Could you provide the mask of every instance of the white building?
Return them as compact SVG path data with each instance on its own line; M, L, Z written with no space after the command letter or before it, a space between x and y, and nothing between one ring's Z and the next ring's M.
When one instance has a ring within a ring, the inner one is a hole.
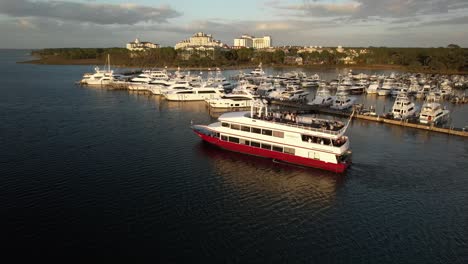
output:
M126 46L126 48L132 51L141 51L154 48L159 48L160 46L159 44L155 44L150 42L142 42L137 38L136 37L135 41L127 43Z
M270 36L258 37L258 38L248 35L243 34L240 38L238 38L234 39L234 48L244 48L242 47L250 48L252 47L258 49L271 48L272 46L272 41Z
M245 35L245 34L239 38L235 38L234 41L234 48L241 48L243 47L248 48L252 48L253 46L253 41L254 37L249 35Z
M179 42L175 45L175 49L182 49L203 50L211 50L217 48L222 48L227 47L225 44L217 40L213 39L212 35L210 34L206 34L202 32L198 32L188 39Z
M344 52L344 48L342 46L338 46L336 49L337 52L339 53L343 53Z

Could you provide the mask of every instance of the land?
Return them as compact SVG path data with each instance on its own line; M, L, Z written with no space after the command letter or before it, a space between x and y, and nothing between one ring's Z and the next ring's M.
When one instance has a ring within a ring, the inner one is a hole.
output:
M341 52L337 52L330 48L319 52L299 52L294 48L285 48L266 51L249 49L231 50L220 50L205 52L191 52L176 50L170 47L134 52L121 48L95 49L68 48L60 49L45 49L33 51L34 60L26 61L21 63L56 65L104 65L108 54L111 56L111 67L138 68L161 68L176 69L180 67L187 70L200 70L213 69L217 67L224 69L241 69L257 67L260 62L265 67L324 68L342 68L376 70L394 70L412 72L447 74L468 74L468 49L456 47L446 48L350 48ZM297 59L301 63L296 63Z

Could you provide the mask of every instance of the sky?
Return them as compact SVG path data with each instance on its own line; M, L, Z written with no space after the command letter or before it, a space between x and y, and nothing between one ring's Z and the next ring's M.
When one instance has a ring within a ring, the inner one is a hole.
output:
M196 32L202 31L229 45L233 45L233 39L243 34L258 36L268 35L272 37L273 46L281 46L285 45L362 47L375 46L400 47L444 47L450 44L457 44L463 47L468 47L468 0L261 0L257 1L251 0L210 1L206 0L172 0L168 1L148 0L125 1L114 0L0 0L0 48L49 48L72 47L121 47L138 37L142 41L149 41L165 46L174 46L177 42L188 38Z

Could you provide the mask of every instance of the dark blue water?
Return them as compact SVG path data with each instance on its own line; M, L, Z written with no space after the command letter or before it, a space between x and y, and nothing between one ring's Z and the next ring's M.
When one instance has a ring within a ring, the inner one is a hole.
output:
M191 120L197 123L214 122L203 103L174 103L143 94L74 86L73 82L90 70L90 66L43 66L14 63L28 58L26 51L0 51L1 94L0 99L0 186L3 252L19 251L28 256L95 256L112 259L126 258L156 262L189 262L271 263L468 263L468 140L464 138L354 120L348 134L351 140L354 164L348 172L344 175L274 163L269 160L223 151L203 143L189 128ZM458 108L458 122L467 124L467 106Z

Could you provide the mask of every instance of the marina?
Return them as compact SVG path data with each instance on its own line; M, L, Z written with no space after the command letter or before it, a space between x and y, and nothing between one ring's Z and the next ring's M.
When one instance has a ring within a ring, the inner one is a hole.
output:
M297 165L278 159L264 158L224 150L202 140L191 128L191 124L208 125L219 122L218 118L227 112L250 111L250 107L221 109L209 107L205 101L170 101L149 91L73 85L93 66L72 65L68 66L17 64L26 57L26 51L1 51L0 72L4 72L0 104L3 110L0 114L2 147L0 173L4 200L6 249L27 249L29 255L45 256L85 254L154 260L171 263L206 260L207 256L220 262L259 262L347 263L354 262L403 263L410 261L421 263L463 263L467 248L466 221L468 191L466 137L456 136L364 120L375 116L366 116L363 111L374 112L381 118L393 108L395 97L355 93L356 104L363 106L360 119L357 110L345 133L352 153L352 164L342 173ZM316 122L314 135L322 129L321 119L338 128L347 125L352 108L345 112L324 108L321 114L308 113ZM450 111L449 123L458 128L466 125L467 107L463 104L454 104L445 99L439 103ZM308 76L318 75L329 82L346 71L313 69L306 72ZM268 112L293 113L300 109L271 102ZM266 73L273 76L300 69L281 69L263 68ZM306 88L308 102L312 102L317 88ZM412 98L419 110L425 100ZM227 77L238 74L237 70L221 72ZM390 75L392 71L379 71L376 75ZM298 102L277 101L294 105ZM238 118L226 116L222 120Z
M449 111L444 109L444 118L429 117L429 122L422 119L423 115L419 114L421 110L428 109L426 105L435 105L442 100L446 100L454 104L462 104L467 100L465 94L461 96L453 92L452 86L456 85L457 89L468 87L465 83L465 76L432 76L401 74L378 75L356 74L350 71L346 74L337 76L337 82L322 80L318 74L309 77L304 72L298 71L287 72L280 75L267 75L261 65L249 72L242 72L238 74L224 77L220 69L207 72L206 80L202 78L203 71L198 75L185 74L180 68L172 74L166 70L143 71L139 76L148 76L141 82L148 83L137 86L116 77L112 83L106 79L98 86L116 90L134 90L150 92L155 95L161 95L168 100L181 101L195 100L206 101L208 108L228 109L233 108L238 109L251 107L253 97L266 99L269 103L286 107L291 107L305 113L324 114L346 117L351 115L352 109L359 108L353 118L363 119L368 121L400 126L466 137L468 136L467 125L463 127L455 127L451 124L447 124L449 117ZM368 108L374 107L356 103L356 97L350 94L365 94L383 96L395 96L396 100L389 113L378 114L369 112ZM410 94L416 98L424 98L425 103L418 109L409 97ZM316 90L316 95L310 99L309 92L300 87L307 87ZM77 83L84 85L96 85L86 83L89 74L85 74L84 79ZM164 79L164 84L158 83L158 79ZM330 89L336 91L334 96L330 94ZM400 103L398 110L394 107ZM123 74L114 76L129 76ZM99 77L101 72L97 70Z

